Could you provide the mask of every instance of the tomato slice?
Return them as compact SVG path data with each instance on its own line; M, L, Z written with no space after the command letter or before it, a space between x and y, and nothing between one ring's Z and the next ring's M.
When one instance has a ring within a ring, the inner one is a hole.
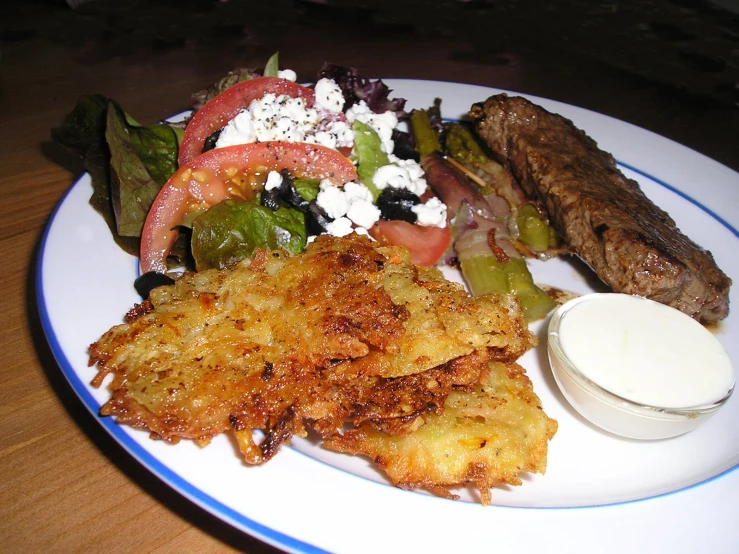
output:
M295 177L314 180L328 179L338 185L357 179L356 169L350 160L335 150L315 144L278 142L262 142L215 149L196 157L188 166L180 168L161 189L154 201L146 219L142 232L140 251L142 272L155 271L161 273L166 272L166 259L178 234L177 227L188 214L205 211L209 207L229 198L244 198L246 193L229 179L235 173L262 173L286 170Z
M451 230L448 224L443 228L428 226L421 226L398 220L380 220L369 231L371 236L377 240L384 240L394 245L405 246L410 252L412 262L419 265L432 266L438 261L450 245L451 239Z
M199 110L187 124L179 152L178 160L180 167L185 166L201 154L206 140L211 134L223 127L254 100L260 98L269 93L304 98L308 106L312 106L314 99L314 94L313 90L288 80L275 77L260 77L237 83L209 101Z

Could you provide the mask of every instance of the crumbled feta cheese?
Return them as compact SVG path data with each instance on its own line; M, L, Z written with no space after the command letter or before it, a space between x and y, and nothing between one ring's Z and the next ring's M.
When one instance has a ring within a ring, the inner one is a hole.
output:
M348 123L342 120L334 120L329 123L327 130L331 134L336 136L336 143L337 147L353 147L355 138L355 134Z
M349 205L348 199L342 189L333 185L327 180L323 180L320 185L320 189L316 199L317 205L331 218L335 220L346 215Z
M373 201L372 192L365 186L355 182L349 182L344 185L343 190L347 198L350 203L356 200L365 200L371 202Z
M406 184L409 182L410 178L406 170L394 164L389 164L378 168L373 175L372 181L378 189L382 190L390 186L398 188L406 188Z
M372 227L379 219L381 214L379 208L374 205L372 194L364 185L353 182L346 183L342 189L333 185L325 179L321 183L319 192L316 199L317 203L329 217L335 220L346 219L355 225L368 229Z
M388 157L390 162L406 169L410 175L411 179L418 179L424 176L424 171L419 163L412 159L404 159L400 158L390 153Z
M279 70L277 76L280 78L295 82L297 78L296 72L290 69L286 69L282 70Z
M243 111L224 127L219 135L216 145L217 148L253 142L256 140L256 134L252 120L250 116L245 116Z
M381 212L370 200L355 198L349 205L346 216L354 223L359 226L369 229L380 219Z
M323 146L334 149L338 148L337 147L337 140L336 136L329 132L325 131L319 131L310 137L306 137L306 142L317 144Z
M377 168L371 179L378 189L382 190L388 187L393 187L401 189L406 189L420 197L426 191L427 185L426 180L422 177L423 173L422 169L415 163L420 172L412 165L399 166L394 163Z
M347 217L353 221L358 227L369 229L380 219L381 213L379 209L373 202L373 196L369 189L364 185L354 182L349 182L344 185L344 192L349 204L347 212Z
M316 83L314 88L315 96L315 101L318 106L332 113L337 113L342 112L345 101L341 88L332 79L322 78Z
M327 224L327 234L337 237L341 237L349 235L353 232L352 222L348 218L344 217L341 217Z
M223 128L216 143L216 147L221 147L258 141L279 140L285 140L288 136L292 138L299 134L305 118L293 118L304 104L301 99L300 104L295 105L296 100L286 96L277 97L273 94L266 94L263 98L252 101L247 108L243 110Z
M368 125L377 133L381 140L382 144L381 148L385 153L392 154L394 147L394 142L392 139L392 131L398 124L398 119L396 114L391 111L387 111L381 114L374 113L363 100L348 109L346 113L347 120L352 123L356 120Z
M227 146L258 142L279 140L293 142L309 142L333 148L353 146L354 134L345 121L330 119L336 115L329 114L322 108L307 108L303 98L295 98L285 95L277 96L269 92L261 98L253 101L223 128L216 143L218 148Z
M367 229L363 227L357 227L354 229L354 233L360 235L366 236L369 238L373 241L375 241L375 240L369 233L368 229Z
M269 191L274 189L279 188L282 183L283 179L281 174L275 171L270 171L267 178L265 185L265 190Z
M439 199L434 197L429 199L426 203L415 205L411 209L417 216L416 223L420 226L433 226L442 228L446 227L447 221L447 206Z
M367 237L374 242L376 240L371 236L366 228L362 227L355 227L346 232L345 221L341 221L333 230L345 234L333 236L345 236L354 233L358 235L362 235ZM306 244L310 244L315 241L318 235L309 235L306 240ZM346 220L346 218L341 218L342 220ZM329 231L325 234L331 234Z

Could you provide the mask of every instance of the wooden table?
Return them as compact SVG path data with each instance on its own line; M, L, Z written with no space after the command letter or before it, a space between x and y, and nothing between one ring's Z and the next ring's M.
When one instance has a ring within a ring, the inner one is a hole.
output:
M105 1L74 11L62 3L3 3L0 12L2 46L0 116L0 238L4 260L0 274L4 322L0 330L3 348L0 398L0 551L11 552L227 551L274 552L273 548L238 532L179 496L140 466L106 434L69 388L48 348L37 314L34 284L39 241L52 209L81 170L79 158L50 141L49 129L58 124L82 94L98 92L114 98L141 122L149 122L187 107L190 93L207 85L235 66L260 66L273 51L279 48L283 65L295 69L301 79L310 80L323 59L359 67L368 76L423 78L473 83L535 94L571 103L624 119L684 143L739 170L739 117L733 92L718 85L736 83L736 63L713 42L706 62L714 73L675 65L670 71L680 42L642 42L643 59L623 60L612 43L618 36L627 54L634 22L615 20L602 44L597 33L578 34L570 29L567 42L533 50L527 44L547 45L541 35L545 24L508 28L477 3L443 2L433 11L411 12L424 6L410 1L408 11L358 10L301 2L260 14L262 24L253 29L235 1L202 9L130 11ZM711 12L683 17L683 33L721 33ZM485 19L499 33L488 48L478 35ZM577 8L577 2L563 2L561 19ZM463 32L471 20L477 39ZM547 18L535 14L527 17L533 23ZM718 73L711 60L724 60ZM596 25L603 18L590 14Z

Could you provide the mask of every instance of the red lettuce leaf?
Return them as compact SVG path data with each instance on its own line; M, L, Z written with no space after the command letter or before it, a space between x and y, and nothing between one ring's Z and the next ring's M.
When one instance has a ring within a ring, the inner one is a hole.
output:
M396 112L400 115L404 115L405 99L399 98L390 99L391 90L380 80L371 80L360 76L356 68L340 66L326 62L319 71L316 80L323 78L333 79L341 89L346 100L345 110L362 99L374 113L382 113L386 111Z

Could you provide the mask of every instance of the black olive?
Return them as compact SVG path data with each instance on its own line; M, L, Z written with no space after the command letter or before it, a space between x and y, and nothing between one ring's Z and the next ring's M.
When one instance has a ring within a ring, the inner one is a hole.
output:
M291 206L290 202L286 200L285 196L288 189L292 188L292 182L288 174L284 170L281 174L281 180L279 185L268 190L266 188L261 195L261 204L266 207L274 211L281 207L289 207Z
M319 235L325 233L327 229L327 225L332 221L318 204L314 200L309 203L309 208L306 214L306 226L308 235Z
M406 160L413 160L417 162L420 160L420 155L415 149L413 144L411 135L409 133L394 129L391 137L394 142L393 154L397 157Z
M275 188L270 190L265 190L262 192L260 201L261 205L266 207L273 211L275 211L281 207L283 207L287 204L280 198L279 189Z
M216 143L221 133L222 129L218 129L205 139L202 151L203 153L216 148Z
M174 284L174 279L164 274L153 271L150 271L138 277L134 282L134 286L137 292L142 298L147 299L149 297L151 290L161 286L170 285Z
M279 188L280 192L280 197L291 206L304 212L309 209L309 205L308 201L301 197L294 185L294 181L288 174L287 170L283 170L281 173L283 180Z
M291 207L307 213L309 207L308 202L300 196L294 186L293 180L287 171L283 170L280 175L282 179L279 186L264 191L261 196L261 204L269 208L274 211L281 207Z
M412 211L412 207L419 204L420 200L419 196L406 189L401 189L393 187L388 187L383 190L378 199L377 206L380 210L382 218L388 220L403 220L411 223L415 223L417 219L417 215Z

